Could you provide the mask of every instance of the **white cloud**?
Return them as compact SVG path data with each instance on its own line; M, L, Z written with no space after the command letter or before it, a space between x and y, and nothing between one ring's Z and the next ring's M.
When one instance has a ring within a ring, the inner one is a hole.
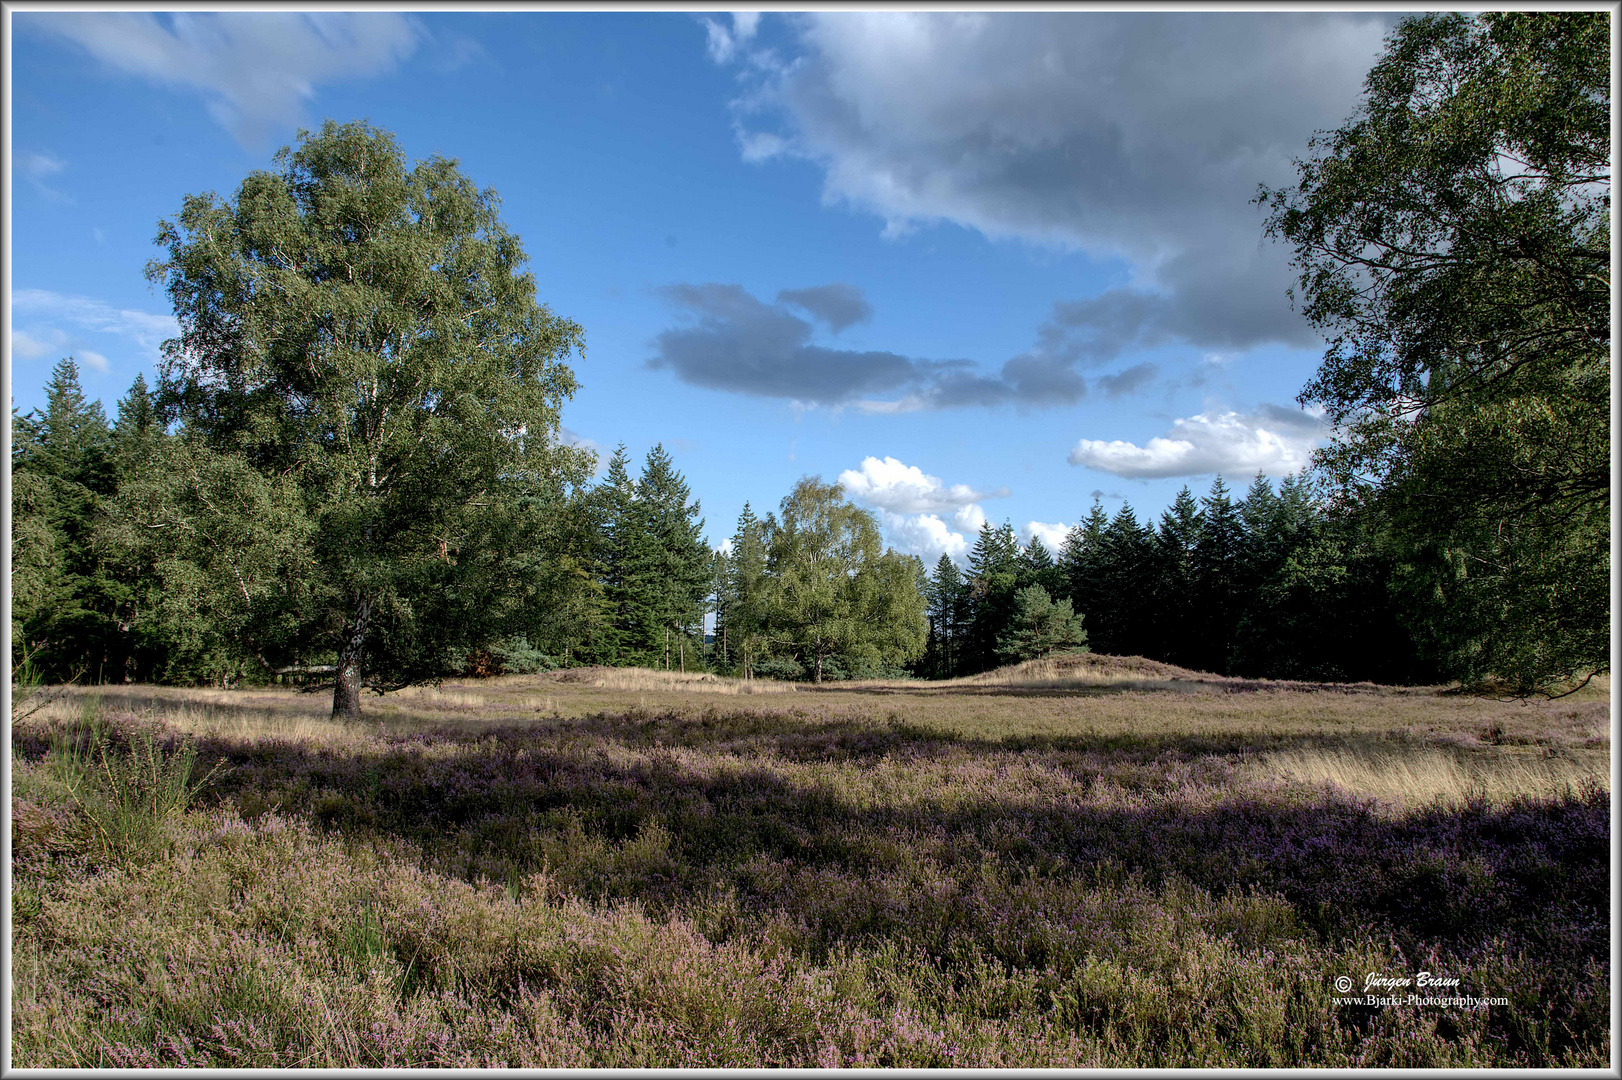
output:
M67 169L67 163L48 151L30 151L18 154L16 163L17 167L39 193L53 201L71 203L73 199L49 186L45 181Z
M63 171L66 167L66 163L49 152L25 152L19 155L17 162L19 168L32 180L39 182Z
M1233 412L1201 414L1175 420L1171 431L1140 446L1126 441L1081 439L1069 453L1069 462L1127 478L1145 479L1225 473L1233 475L1261 472L1276 476L1294 472L1307 465L1311 451L1327 432L1321 420L1299 411L1264 405L1251 415Z
M706 18L702 20L706 30L706 45L709 56L715 63L726 63L756 35L761 12L731 12L732 26L730 30L715 20Z
M87 349L77 349L75 356L76 360L80 363L99 372L106 373L109 369L108 359L100 353Z
M945 485L940 478L926 474L916 466L909 466L892 457L881 459L869 456L864 459L859 470L844 470L838 477L848 496L871 506L899 514L934 513L959 510L982 499L1008 495L1006 487L983 493L963 484Z
M591 439L580 435L568 427L559 426L559 440L564 445L588 450L601 456L602 452L601 446Z
M160 358L162 341L179 336L180 326L172 315L151 313L132 309L119 309L93 298L60 294L40 289L23 289L12 293L13 314L26 313L43 323L67 322L81 329L111 334L135 343L152 363ZM33 335L34 341L50 335L57 344L65 344L69 339L57 329L42 329L30 326L24 336ZM14 330L14 343L18 332Z
M1064 543L1071 526L1064 523L1045 523L1037 521L1028 521L1020 532L1027 545L1033 536L1040 537L1044 546L1050 554L1057 555Z
M67 338L59 332L45 334L50 340L44 340L21 330L12 330L12 351L14 356L26 360L40 359L57 350Z
M881 511L881 517L891 545L900 552L920 556L928 565L938 560L942 553L959 562L966 558L972 545L964 536L954 532L935 514L919 514L908 516Z
M160 82L195 89L205 97L209 114L245 145L257 145L277 130L299 125L319 83L386 74L411 55L426 35L415 18L395 12L312 11L308 12L179 12L163 15L138 12L59 12L34 15L31 23L74 41L103 63L119 71Z
M953 523L959 529L968 534L978 534L986 523L987 518L982 508L977 504L971 504L958 509L953 516Z

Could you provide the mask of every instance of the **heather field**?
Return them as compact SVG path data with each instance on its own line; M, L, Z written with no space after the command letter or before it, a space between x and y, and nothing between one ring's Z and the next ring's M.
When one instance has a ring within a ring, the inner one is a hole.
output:
M1498 701L1425 689L1261 683L1201 676L1149 662L1086 658L943 683L789 685L597 668L469 682L368 698L362 724L329 721L327 699L288 690L66 689L12 727L11 1064L16 1067L203 1066L1610 1066L1610 686L1603 679L1561 701ZM1340 976L1360 993L1373 973L1396 1003L1337 1002ZM1458 982L1427 990L1399 983L1422 972ZM1492 1004L1408 1003L1413 991Z

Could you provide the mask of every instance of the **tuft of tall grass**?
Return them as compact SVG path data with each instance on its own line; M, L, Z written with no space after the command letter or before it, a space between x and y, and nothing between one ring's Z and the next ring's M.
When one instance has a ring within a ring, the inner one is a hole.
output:
M162 747L151 728L132 733L119 748L103 718L98 698L84 701L79 723L58 732L46 760L49 775L62 786L90 830L95 851L103 861L125 866L149 863L166 852L176 826L199 793L225 768L222 760L201 777L194 776L199 752L189 741L172 750Z

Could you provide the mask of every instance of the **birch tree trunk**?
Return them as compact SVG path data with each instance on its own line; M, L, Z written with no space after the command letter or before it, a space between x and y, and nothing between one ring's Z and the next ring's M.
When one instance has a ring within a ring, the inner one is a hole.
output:
M362 596L358 601L354 617L346 629L342 640L335 678L332 717L357 720L361 715L360 698L362 688L364 644L369 625L373 602L370 596Z

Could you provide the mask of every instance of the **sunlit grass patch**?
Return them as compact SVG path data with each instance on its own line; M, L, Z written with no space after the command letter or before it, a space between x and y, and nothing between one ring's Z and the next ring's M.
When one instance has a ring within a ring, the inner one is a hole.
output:
M1346 795L1372 798L1398 811L1434 803L1457 807L1477 798L1500 804L1523 798L1542 799L1570 797L1590 788L1610 791L1610 755L1606 749L1507 747L1486 751L1457 747L1368 743L1361 745L1298 748L1266 754L1250 768L1253 776L1285 780L1315 788L1326 788Z

